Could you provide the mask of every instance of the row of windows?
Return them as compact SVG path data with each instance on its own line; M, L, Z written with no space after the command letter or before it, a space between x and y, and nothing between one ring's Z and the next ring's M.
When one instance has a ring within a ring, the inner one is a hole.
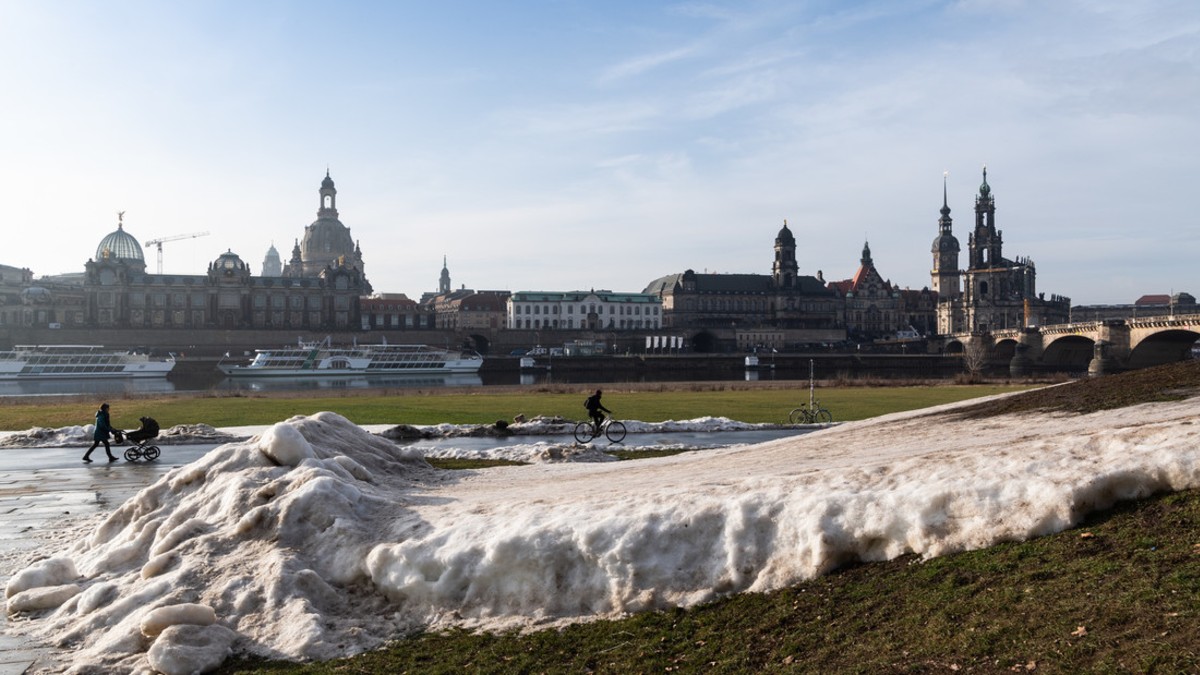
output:
M543 306L539 304L527 304L519 305L513 304L513 315L538 315L542 314L551 315L558 315L561 306L557 304ZM607 314L612 315L643 315L642 305L623 305L609 304ZM605 305L592 304L579 304L578 311L580 315L593 314L599 315L603 314ZM657 316L660 309L658 305L646 306L645 314ZM571 315L575 314L575 305L566 305L566 314ZM620 312L616 311L620 307Z
M550 319L543 320L525 318L522 323L521 319L514 320L513 328L518 329L561 329L588 328L587 323L582 319L576 327L574 319L568 319L562 322L556 319ZM607 325L601 325L602 328L626 330L648 328L661 328L660 323L652 319L617 319L609 318Z
M685 311L701 311L748 312L765 313L769 308L767 301L750 300L716 299L701 298L703 299L686 298L683 304ZM835 310L832 302L809 302L797 303L794 298L787 298L783 308L790 311L821 312L826 312Z
M128 293L129 307L161 309L169 307L176 309L190 308L201 309L206 308L210 294L203 292L191 293ZM320 309L324 297L316 294L301 295L265 294L253 294L252 304L255 309L266 309L269 303L271 309L287 309L296 310L311 309ZM222 307L234 307L240 304L241 295L236 293L222 293L218 301ZM101 293L99 297L101 306L113 306L115 299L112 293ZM337 295L336 300L347 309L350 298L346 295Z

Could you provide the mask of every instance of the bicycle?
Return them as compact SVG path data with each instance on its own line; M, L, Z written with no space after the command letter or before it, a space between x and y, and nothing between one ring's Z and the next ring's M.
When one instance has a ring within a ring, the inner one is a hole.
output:
M602 435L604 435L610 443L620 443L625 437L627 432L624 424L610 416L606 416L598 431L592 421L583 421L578 423L574 430L574 437L577 442L585 444Z
M819 402L814 401L809 405L803 406L793 409L789 414L788 419L791 424L814 424L819 423L823 424L832 423L833 419L832 415L830 411L820 406Z

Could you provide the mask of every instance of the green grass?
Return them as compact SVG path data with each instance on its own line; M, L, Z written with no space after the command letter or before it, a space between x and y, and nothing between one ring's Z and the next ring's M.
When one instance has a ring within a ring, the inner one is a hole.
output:
M109 399L113 423L117 428L136 428L138 416L153 416L164 428L184 423L204 423L217 427L275 423L295 415L306 415L321 411L334 411L359 424L488 424L523 414L530 418L540 415L579 419L585 417L582 402L588 391L566 393L516 389L492 393L486 388L468 392L381 394L317 397L276 396L176 396L156 398ZM782 423L791 409L808 401L807 383L797 383L795 388L762 388L740 389L717 386L646 391L610 389L605 391L604 402L619 418L654 422L716 416L752 423ZM1025 385L940 385L913 387L845 387L817 389L818 400L833 413L835 421L848 421L1029 388ZM91 423L98 402L74 400L0 401L0 430L23 430L35 427L53 428Z
M647 613L615 621L599 621L525 634L473 634L463 631L429 633L398 640L388 648L348 659L310 665L236 660L225 665L224 673L500 673L803 672L892 673L965 672L1099 672L1176 673L1200 671L1200 625L1196 601L1200 591L1200 494L1193 490L1126 504L1093 516L1080 527L1051 536L923 561L913 557L849 567L775 593L738 595L687 610Z

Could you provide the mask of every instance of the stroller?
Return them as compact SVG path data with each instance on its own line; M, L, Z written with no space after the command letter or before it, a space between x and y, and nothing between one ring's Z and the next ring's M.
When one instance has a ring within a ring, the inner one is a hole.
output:
M140 459L152 461L158 458L161 450L156 446L147 444L150 440L158 436L160 428L158 423L152 418L148 417L139 418L141 425L139 429L123 433L124 439L136 445L125 450L124 457L127 461L136 461ZM124 442L120 437L120 432L118 432L118 442Z

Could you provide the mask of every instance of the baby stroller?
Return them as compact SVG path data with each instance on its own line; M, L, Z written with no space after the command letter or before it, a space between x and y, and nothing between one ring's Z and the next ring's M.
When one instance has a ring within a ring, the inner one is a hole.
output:
M159 425L153 418L147 417L139 418L141 425L139 429L123 433L125 440L137 444L125 450L124 457L127 461L136 461L143 458L148 461L152 461L158 458L161 450L156 446L147 444L152 439L157 437L160 429ZM117 442L121 442L119 436Z

